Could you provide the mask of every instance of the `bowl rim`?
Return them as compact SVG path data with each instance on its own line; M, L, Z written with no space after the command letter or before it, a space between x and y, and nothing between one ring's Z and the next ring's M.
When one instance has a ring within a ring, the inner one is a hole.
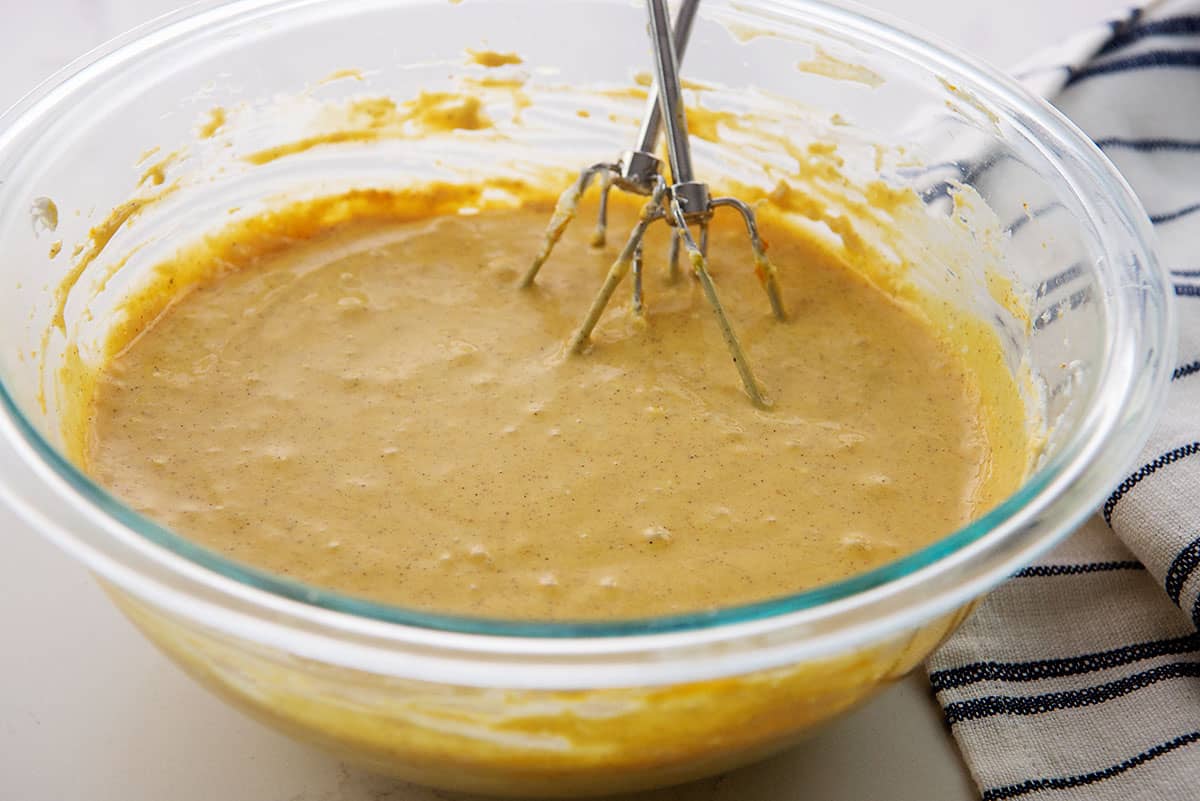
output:
M1061 450L1031 474L1014 493L982 517L918 551L863 574L784 597L709 611L612 622L510 621L424 612L365 600L317 588L230 561L171 532L130 509L88 478L38 432L0 379L0 457L0 465L20 465L40 478L55 500L70 507L76 530L57 520L47 501L18 493L0 469L0 495L29 521L76 554L105 580L180 617L230 633L328 657L318 642L378 651L343 660L390 672L411 673L413 648L432 655L430 665L481 653L527 670L555 665L593 668L590 683L605 683L596 661L601 655L612 676L654 654L660 664L685 662L717 643L745 645L728 650L736 659L712 660L690 672L699 676L766 667L871 641L964 605L1063 538L1089 515L1145 440L1165 391L1173 358L1173 313L1147 215L1122 177L1086 136L1051 106L999 72L877 13L840 0L757 0L751 4L764 15L818 22L962 83L1005 113L1024 132L1034 126L1079 163L1074 166L1043 149L1093 218L1099 213L1086 188L1099 189L1125 227L1123 238L1105 228L1100 236L1123 239L1124 249L1105 247L1107 254L1130 251L1132 264L1144 281L1136 288L1151 306L1150 321L1137 327L1128 290L1105 297L1111 330L1098 385L1107 387ZM0 115L0 153L23 128L33 125L73 90L99 82L114 68L196 32L290 9L334 5L328 0L205 0L137 27L68 64ZM723 17L737 4L724 0L702 7L701 16ZM423 0L359 0L358 6L404 6ZM748 641L764 636L776 641L749 647ZM1137 360L1146 349L1153 354L1146 364ZM644 664L638 683L648 683Z

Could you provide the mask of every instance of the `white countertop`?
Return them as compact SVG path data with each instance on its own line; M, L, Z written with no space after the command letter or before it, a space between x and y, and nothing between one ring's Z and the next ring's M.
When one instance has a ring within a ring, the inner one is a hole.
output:
M5 539L0 581L0 801L445 801L454 797L370 776L246 719L200 689L143 640L115 610L82 568L0 508L0 535ZM885 692L864 707L825 728L801 746L767 762L717 779L637 797L647 801L961 801L978 797L942 725L923 675L917 675ZM0 107L6 107L51 72L93 46L153 16L183 5L175 0L0 0ZM955 0L869 0L867 4L905 19L993 63L1008 64L1127 3L1116 0L1012 0L989 3Z

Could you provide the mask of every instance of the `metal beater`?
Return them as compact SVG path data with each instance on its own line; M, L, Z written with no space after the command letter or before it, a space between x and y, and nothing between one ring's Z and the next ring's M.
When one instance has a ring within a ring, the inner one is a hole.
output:
M752 207L733 197L711 197L707 184L694 179L681 86L678 74L678 55L685 49L699 0L683 0L672 37L667 0L647 0L649 30L655 62L655 78L636 149L624 152L616 163L600 162L585 169L559 199L545 235L544 244L520 283L522 287L530 286L576 213L581 196L595 177L601 178L600 210L593 244L602 245L606 237L608 196L612 186L650 198L581 325L568 344L569 353L581 352L619 283L633 270L633 313L642 314L643 237L653 222L664 219L673 229L669 259L671 280L678 277L679 248L686 250L694 274L701 284L747 393L756 406L769 406L769 401L755 377L724 310L707 267L708 225L716 208L729 207L738 212L745 223L755 263L755 271L768 296L773 313L779 321L785 318L776 269L766 255ZM665 125L672 184L662 176L662 161L653 155L661 123ZM691 233L691 224L700 229L699 245Z

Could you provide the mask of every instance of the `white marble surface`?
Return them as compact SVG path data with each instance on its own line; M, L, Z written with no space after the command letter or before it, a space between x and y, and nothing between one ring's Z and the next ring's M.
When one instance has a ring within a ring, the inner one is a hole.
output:
M0 658L0 799L7 801L425 801L450 797L368 776L245 719L198 688L157 653L116 613L83 570L16 520L9 511L0 508ZM941 724L923 677L912 677L793 750L766 763L714 780L650 795L656 801L961 801L977 797ZM0 0L0 107L6 107L63 64L115 34L183 3L171 0ZM872 0L867 4L905 19L995 64L1009 63L1126 3L1116 0L1010 0L985 3L969 0Z

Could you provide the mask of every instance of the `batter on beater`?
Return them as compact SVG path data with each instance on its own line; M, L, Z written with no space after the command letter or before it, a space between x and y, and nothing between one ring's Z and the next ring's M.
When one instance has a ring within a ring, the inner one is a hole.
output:
M644 318L631 315L628 294L617 293L582 354L565 349L616 252L589 249L583 225L568 232L549 269L527 291L514 289L541 239L550 200L532 195L519 207L454 214L450 202L429 205L429 213L392 214L398 201L378 193L336 203L340 216L300 206L274 214L270 225L237 231L236 246L210 245L159 269L160 280L129 300L91 394L74 449L87 471L130 505L180 534L237 561L323 587L402 606L457 614L539 620L612 620L726 607L803 590L870 569L929 544L982 513L1015 488L1025 471L1022 405L993 336L946 333L845 266L821 241L762 210L790 319L778 322L763 299L739 220L718 217L712 226L711 269L742 343L775 405L765 410L748 403L697 281L665 279L666 227L648 232ZM634 206L615 203L613 225L632 226Z

